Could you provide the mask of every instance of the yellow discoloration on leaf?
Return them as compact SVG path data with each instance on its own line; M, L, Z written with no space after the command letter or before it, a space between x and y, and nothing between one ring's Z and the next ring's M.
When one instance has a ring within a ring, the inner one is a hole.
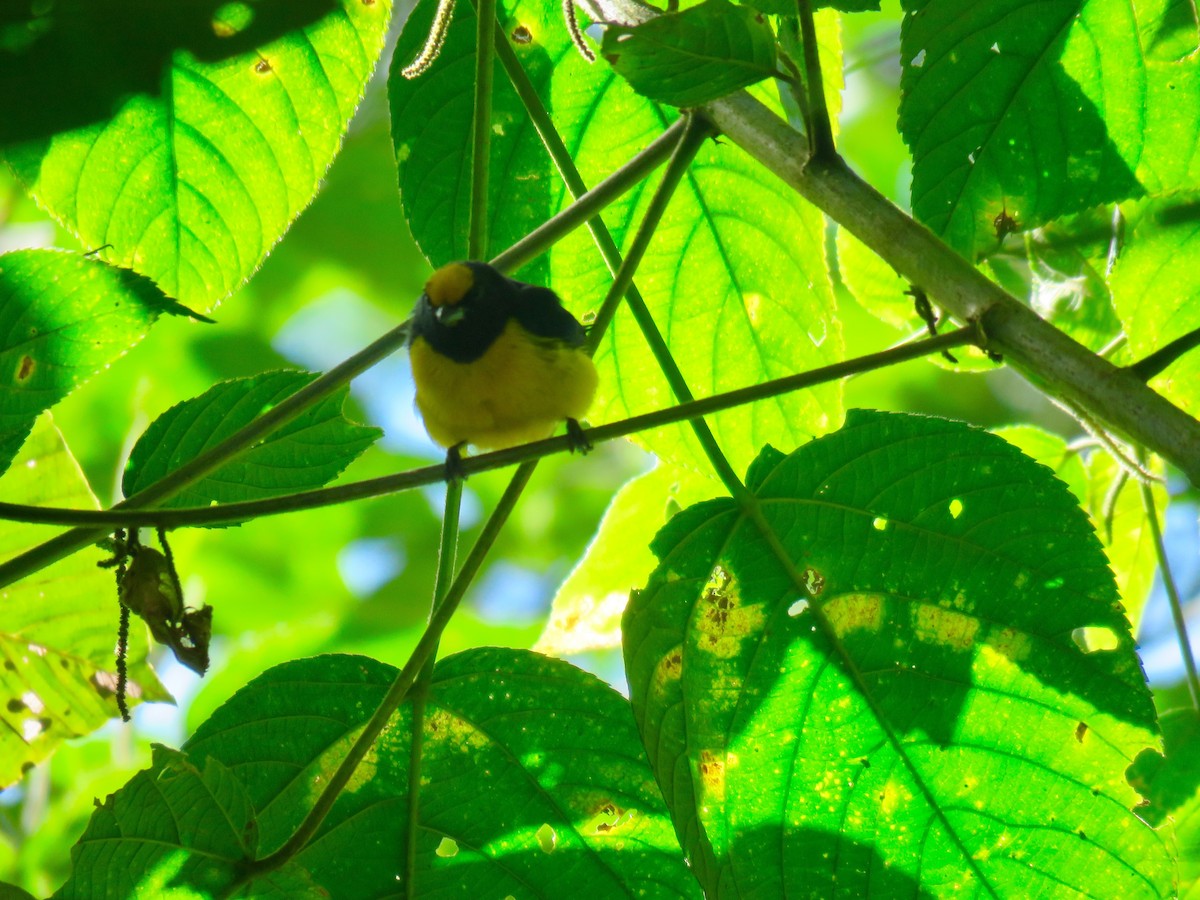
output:
M1021 662L1027 659L1031 653L1032 647L1028 635L1011 628L994 628L989 630L984 639L984 649L992 651L1014 662ZM993 656L992 662L999 662ZM985 653L985 662L987 657Z
M653 677L654 685L659 688L671 682L679 680L682 670L682 649L677 646L661 659L656 667Z
M718 565L714 569L711 578L698 602L693 618L694 626L700 633L697 647L722 659L732 658L740 652L741 644L747 637L760 631L765 623L765 616L760 604L745 606L742 602L736 581L730 573Z
M929 604L919 604L913 608L913 623L916 637L923 642L946 645L960 651L968 651L975 642L981 627L978 619L958 612L942 609Z
M440 709L427 714L425 727L427 739L441 741L444 745L457 747L462 753L486 749L489 743L487 737L470 723L454 715L448 711Z
M879 631L883 625L885 597L879 594L851 593L838 596L828 601L823 608L825 615L837 635L842 638L852 631L860 630Z
M701 750L696 770L700 780L700 791L702 802L710 802L723 803L726 795L726 761L724 756L708 750Z
M893 817L900 808L912 800L911 790L891 778L883 787L878 796L879 805L881 814L886 817Z

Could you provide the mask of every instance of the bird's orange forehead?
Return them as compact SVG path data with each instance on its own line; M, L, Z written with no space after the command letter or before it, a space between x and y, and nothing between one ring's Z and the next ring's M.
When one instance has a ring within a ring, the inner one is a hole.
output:
M453 263L444 266L436 271L425 284L425 293L433 307L457 305L474 285L474 274L469 267L461 263Z

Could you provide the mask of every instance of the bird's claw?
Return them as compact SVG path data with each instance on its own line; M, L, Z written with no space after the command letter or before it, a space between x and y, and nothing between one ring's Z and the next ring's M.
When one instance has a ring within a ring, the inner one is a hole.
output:
M571 418L566 418L566 430L568 441L568 447L572 453L578 452L584 456L593 449L593 445L586 435L578 420Z

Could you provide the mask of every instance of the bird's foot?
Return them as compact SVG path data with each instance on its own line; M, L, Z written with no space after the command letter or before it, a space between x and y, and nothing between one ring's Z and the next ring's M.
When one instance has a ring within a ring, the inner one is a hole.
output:
M571 418L566 418L566 430L568 441L568 447L572 453L578 452L583 456L593 449L593 445L586 435L578 420Z
M461 481L466 480L466 474L463 463L462 454L462 449L466 446L466 442L460 442L447 450L444 466L445 472L445 478L446 482Z

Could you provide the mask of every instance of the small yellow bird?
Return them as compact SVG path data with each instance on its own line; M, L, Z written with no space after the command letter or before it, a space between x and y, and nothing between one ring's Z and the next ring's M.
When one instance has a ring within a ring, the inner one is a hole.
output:
M505 448L550 436L559 422L565 420L575 450L591 449L577 422L591 405L599 381L595 367L586 350L586 332L552 290L511 280L492 267L480 262L456 262L440 268L430 278L414 310L409 345L418 408L431 439L448 449L447 470L452 477L458 476L459 450L468 443L482 450Z

